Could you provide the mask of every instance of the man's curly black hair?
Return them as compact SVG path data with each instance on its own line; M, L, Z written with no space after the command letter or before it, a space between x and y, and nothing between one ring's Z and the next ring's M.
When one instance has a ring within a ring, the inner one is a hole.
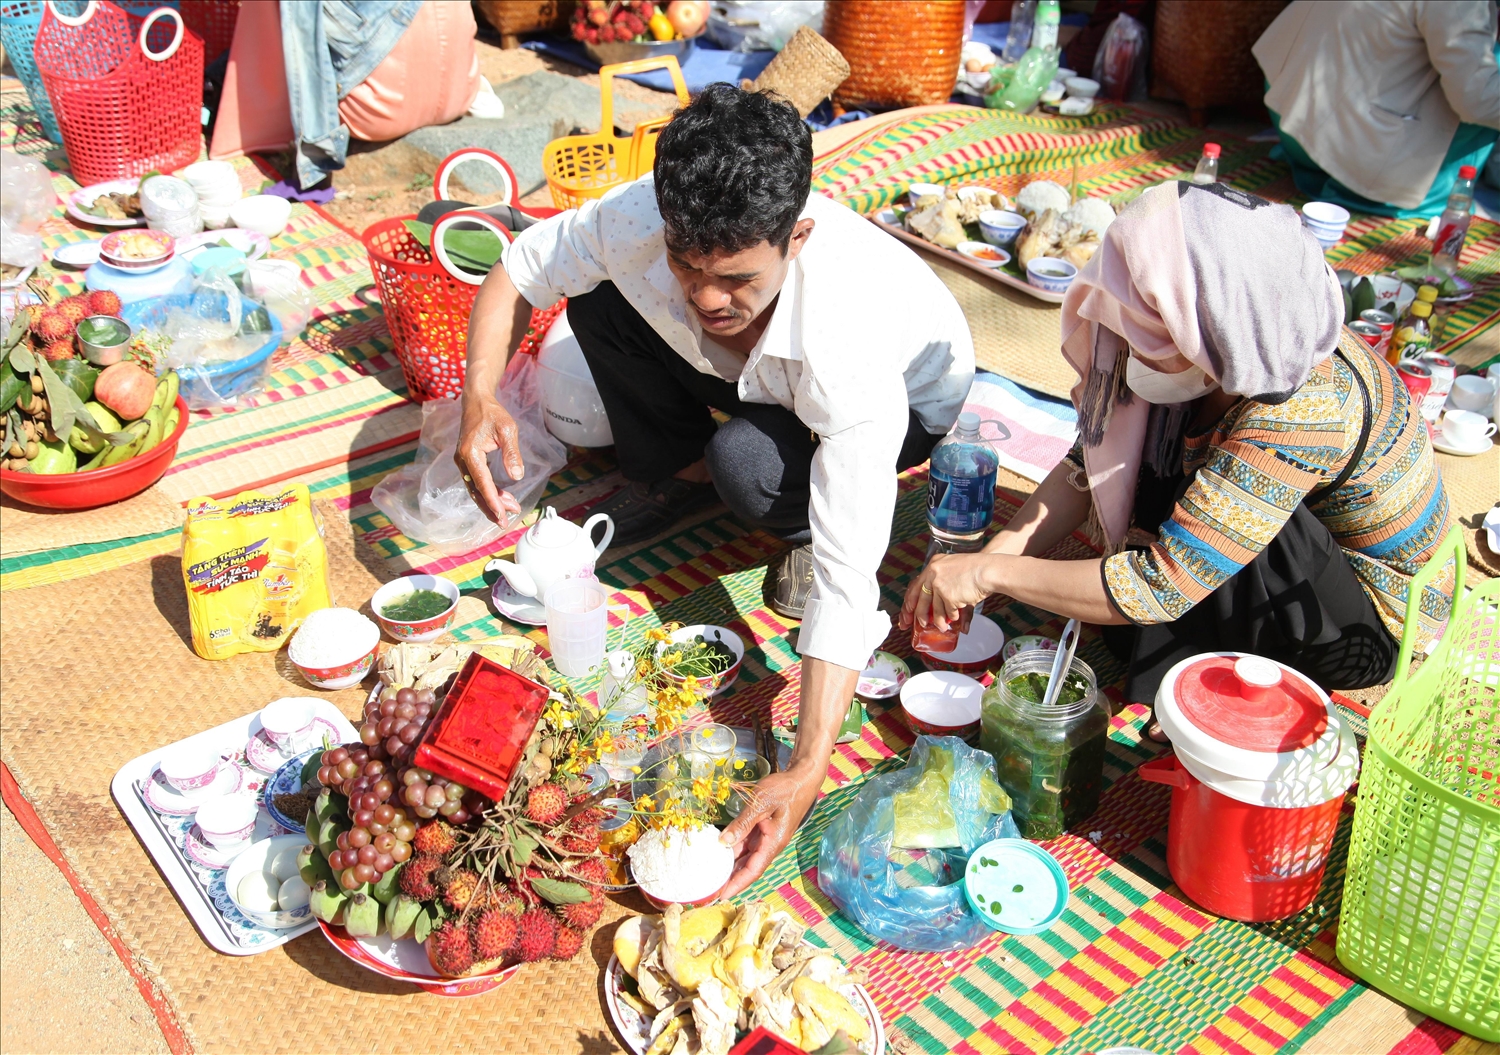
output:
M654 167L656 199L664 222L667 247L676 252L738 252L764 240L786 253L792 231L810 192L812 165L811 132L792 106L765 92L747 92L724 82L708 85L690 105L678 111L659 136Z

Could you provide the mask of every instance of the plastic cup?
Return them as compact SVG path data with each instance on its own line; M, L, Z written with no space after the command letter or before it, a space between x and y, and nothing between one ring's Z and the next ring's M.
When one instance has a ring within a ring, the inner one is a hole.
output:
M554 664L560 673L568 677L583 677L604 660L607 625L607 590L598 581L586 579L567 579L555 583L547 590L544 603L549 645Z

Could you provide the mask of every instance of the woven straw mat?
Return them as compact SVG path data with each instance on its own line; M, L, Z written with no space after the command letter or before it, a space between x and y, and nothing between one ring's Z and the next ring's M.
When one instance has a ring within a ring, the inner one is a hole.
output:
M17 503L7 497L0 497L0 555L8 556L146 535L178 527L184 520L184 510L158 487L154 486L134 497L99 509L80 511L60 511L39 509Z

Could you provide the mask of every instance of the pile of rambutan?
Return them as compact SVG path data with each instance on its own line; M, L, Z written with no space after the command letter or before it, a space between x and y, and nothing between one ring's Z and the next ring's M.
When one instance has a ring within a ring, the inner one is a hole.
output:
M648 34L648 26L653 15L657 13L657 5L651 0L587 0L575 7L570 28L574 39L588 44L623 43L652 38Z
M118 294L109 290L96 290L67 297L40 310L33 308L31 312L30 339L33 350L47 360L53 362L77 357L76 330L79 322L93 315L109 315L118 317L123 307Z

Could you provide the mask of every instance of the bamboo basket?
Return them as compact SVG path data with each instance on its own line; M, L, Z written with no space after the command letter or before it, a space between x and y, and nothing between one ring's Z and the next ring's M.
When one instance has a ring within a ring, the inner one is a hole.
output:
M958 74L964 24L965 0L828 0L825 8L823 35L848 62L852 73L834 93L835 103L847 108L867 107L890 108L941 103L949 100Z
M850 65L834 46L808 26L801 26L783 48L753 83L746 85L752 90L769 90L790 102L804 118L835 90L851 73Z
M1260 101L1264 86L1263 74L1251 51L1255 42L1286 5L1286 0L1161 0L1157 5L1151 49L1152 95L1179 99L1188 107L1191 124L1203 128L1209 107L1250 105Z
M545 30L566 30L574 8L574 0L474 0L474 5L483 17L502 37L502 46L508 49L519 46L519 34Z

